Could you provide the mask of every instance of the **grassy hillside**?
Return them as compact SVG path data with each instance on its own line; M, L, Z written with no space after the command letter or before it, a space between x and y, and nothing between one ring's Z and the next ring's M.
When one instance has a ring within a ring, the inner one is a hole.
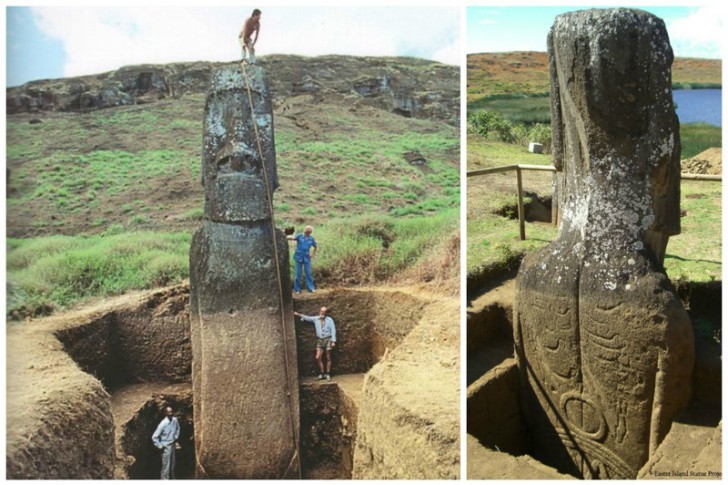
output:
M79 113L46 112L13 114L7 117L7 145L8 178L7 207L9 310L16 317L47 313L93 296L101 296L178 281L186 276L189 238L202 219L203 193L200 178L204 94L189 94L179 98ZM277 226L313 224L321 250L316 269L320 284L352 284L384 280L427 259L450 238L457 236L459 197L459 129L441 121L406 117L338 95L318 96L300 93L278 98L274 114L276 150L280 185L274 196ZM413 166L403 156L409 151L418 151L427 163ZM352 278L352 263L367 267Z
M548 111L548 88L549 84L548 61L546 52L516 52L468 54L467 59L467 97L468 111L475 109L487 109L489 97L496 95L545 96L546 113ZM722 82L721 77L721 59L676 58L673 64L672 74L674 87L720 87Z

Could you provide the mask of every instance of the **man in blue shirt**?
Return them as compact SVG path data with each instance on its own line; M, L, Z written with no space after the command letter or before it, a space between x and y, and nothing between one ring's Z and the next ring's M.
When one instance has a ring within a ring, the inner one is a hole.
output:
M153 443L162 453L162 458L161 479L174 479L175 455L175 444L179 437L180 431L180 427L177 418L173 416L173 409L169 406L164 409L166 415L158 425L152 437Z
M331 350L336 344L336 330L334 321L331 317L327 316L327 307L321 307L319 316L313 317L294 312L294 316L300 317L302 321L314 323L317 339L315 356L320 372L318 376L319 380L325 379L331 381ZM326 370L324 373L323 352L326 349Z
M303 266L305 273L306 285L309 292L314 292L314 283L311 272L311 259L315 256L317 248L316 242L311 234L313 230L312 226L305 226L303 234L292 235L287 237L288 240L297 242L296 249L294 253L295 269L294 290L297 294L301 292L301 269ZM313 247L313 252L310 251Z

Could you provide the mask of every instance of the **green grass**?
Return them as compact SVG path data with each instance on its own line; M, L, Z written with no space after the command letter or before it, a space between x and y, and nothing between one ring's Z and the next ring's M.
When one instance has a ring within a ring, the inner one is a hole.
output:
M187 276L190 233L170 234L149 232L125 233L105 236L53 236L29 239L7 239L8 313L14 317L36 316L53 312L93 297L117 295L130 290L151 288L176 282Z
M721 183L715 182L683 181L681 188L681 210L685 211L685 216L681 218L681 234L670 238L666 252L665 267L670 278L675 281L708 282L721 279L721 254L722 242L721 225L722 219L721 192Z
M692 157L711 147L722 147L722 137L721 128L707 123L686 123L680 125L681 153L681 160Z
M345 219L338 219L315 229L315 237L319 246L313 269L326 280L330 280L354 283L367 283L386 280L406 268L414 266L459 226L459 210L455 208L442 211L433 216L425 217L399 218L369 214ZM293 263L291 269L292 273L294 269Z
M722 146L722 137L721 128L707 123L685 123L680 125L681 153L681 159L689 158L694 156L709 148ZM505 113L502 115L511 121L515 119L527 119L530 115L528 109L522 106L523 110L519 111L515 109L516 104L508 108L516 110ZM499 153L488 153L489 158L493 156L498 157ZM503 164L520 163L531 163L529 162L517 161L519 162L509 162ZM518 154L522 152L526 149L516 149ZM526 156L516 155L520 159L528 158ZM497 148L501 151L507 150L504 148ZM536 103L529 98L529 102ZM471 149L470 142L467 149ZM498 111L494 107L493 111ZM551 123L549 119L546 123ZM516 151L511 154L515 155Z
M679 90L702 89L722 89L722 83L712 82L673 82L672 87L673 90Z
M522 254L541 247L549 243L557 235L557 230L553 225L544 223L526 223L526 241L521 241L519 237L519 227L518 220L493 215L479 220L468 221L467 228L468 236L466 270L468 274L476 273L487 268L505 264L513 255Z
M132 290L147 289L178 282L189 276L188 259L191 233L129 232L119 225L111 225L102 235L86 236L56 236L22 239L11 238L7 239L8 313L11 318L45 315L78 304L91 298L117 295ZM427 217L399 218L370 214L335 220L316 228L315 236L320 247L314 263L316 280L328 284L375 282L383 281L416 264L431 253L447 236L458 230L458 209L448 209Z
M507 120L513 123L531 124L535 123L550 124L551 119L550 106L550 99L547 92L542 93L528 94L496 94L487 96L480 98L475 101L468 103L468 112L471 113L480 110L494 111L498 113Z

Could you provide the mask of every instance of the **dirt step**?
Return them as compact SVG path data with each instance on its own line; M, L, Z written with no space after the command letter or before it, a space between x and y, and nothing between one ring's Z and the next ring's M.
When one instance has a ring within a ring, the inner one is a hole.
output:
M362 373L355 374L333 375L331 381L319 380L314 376L301 378L300 383L303 386L331 386L335 385L339 387L340 391L357 405L361 402L363 384L366 374Z
M722 475L721 449L722 445L722 421L717 427L701 426L692 422L692 416L688 415L680 418L672 423L670 431L649 460L638 473L637 479L720 479Z
M515 279L510 279L501 285L492 289L471 302L467 312L467 350L468 354L467 373L467 382L469 386L489 371L513 355L512 309L515 289Z
M521 418L519 395L519 376L515 358L508 358L493 368L467 388L467 432L479 440L482 445L515 455L523 454L526 450L525 441L525 431Z
M475 437L467 434L467 479L506 479L510 480L521 479L555 480L568 479L576 479L572 476L561 474L556 470L526 455L520 456L515 456L505 453L491 450L481 445Z

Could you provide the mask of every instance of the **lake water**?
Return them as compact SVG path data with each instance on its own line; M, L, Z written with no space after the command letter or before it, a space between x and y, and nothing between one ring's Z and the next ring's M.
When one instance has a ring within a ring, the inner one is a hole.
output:
M722 89L693 89L691 90L677 90L673 91L673 100L677 105L677 114L681 123L700 122L706 122L718 126L722 126L721 108L722 102L721 97Z

